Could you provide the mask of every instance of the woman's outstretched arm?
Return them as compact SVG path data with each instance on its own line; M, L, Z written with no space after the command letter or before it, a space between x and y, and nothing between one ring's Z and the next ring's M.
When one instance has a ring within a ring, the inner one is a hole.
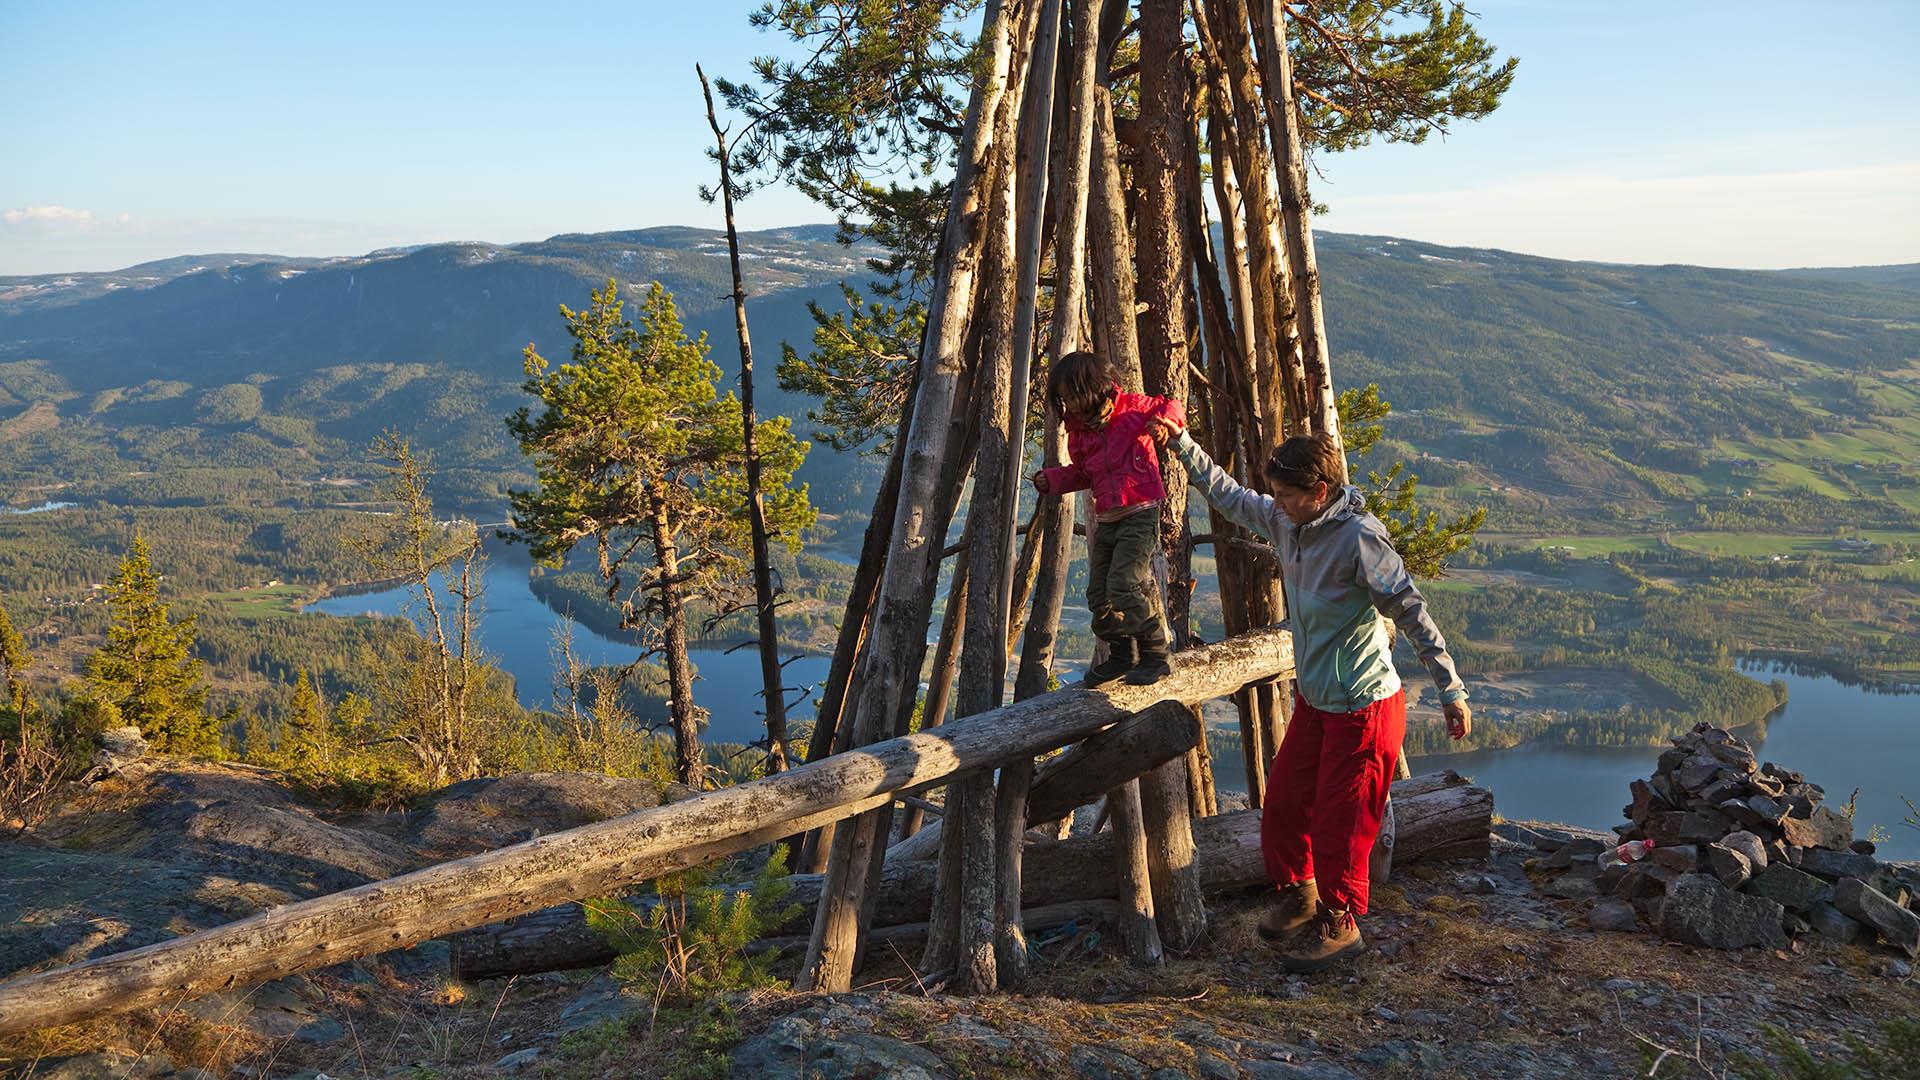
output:
M1282 517L1280 509L1271 497L1241 485L1214 463L1185 430L1180 430L1171 445L1187 471L1192 485L1201 492L1207 502L1231 520L1273 541L1278 541Z

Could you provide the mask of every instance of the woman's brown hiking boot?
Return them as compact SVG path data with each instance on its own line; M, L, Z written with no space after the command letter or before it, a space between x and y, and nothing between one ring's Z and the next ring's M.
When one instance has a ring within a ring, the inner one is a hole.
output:
M1318 903L1317 885L1312 878L1279 887L1269 901L1267 908L1257 924L1257 931L1261 938L1270 943L1279 943L1303 926L1313 921L1317 913Z
M1283 966L1289 972L1308 973L1320 971L1345 958L1359 953L1365 946L1352 911L1331 908L1321 905L1313 925L1295 936L1280 958Z

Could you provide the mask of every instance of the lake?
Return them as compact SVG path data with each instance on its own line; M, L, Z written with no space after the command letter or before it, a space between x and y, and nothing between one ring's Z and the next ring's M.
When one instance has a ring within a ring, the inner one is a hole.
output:
M567 617L549 607L530 590L527 562L498 554L486 562L477 640L487 659L514 678L519 702L530 708L545 707L552 700L554 628ZM698 672L694 697L711 715L705 738L715 742L746 742L765 737L760 691L762 683L757 650L750 647L729 651L712 648L694 649L692 656ZM405 614L406 589L393 589L333 596L308 606L306 611L339 616ZM799 655L784 666L791 719L812 719L814 689L826 679L829 657ZM607 637L573 621L573 649L577 659L589 666L625 665L635 659L639 646Z
M1823 787L1836 810L1858 788L1855 835L1864 837L1877 825L1888 835L1878 850L1883 858L1920 860L1920 831L1900 824L1908 811L1902 796L1920 801L1920 695L1881 693L1822 675L1798 674L1755 663L1743 669L1760 680L1779 678L1789 686L1788 703L1764 724L1740 731L1761 759L1804 773L1808 780ZM1527 745L1510 749L1416 758L1410 763L1416 773L1450 767L1494 791L1496 811L1507 818L1549 820L1604 830L1622 821L1631 779L1648 777L1664 747L1602 748Z

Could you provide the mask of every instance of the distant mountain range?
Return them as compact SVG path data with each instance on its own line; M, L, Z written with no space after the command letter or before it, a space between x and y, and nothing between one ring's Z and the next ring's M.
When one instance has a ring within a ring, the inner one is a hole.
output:
M559 305L579 306L611 277L631 296L656 279L672 290L690 329L708 331L722 370L734 368L724 235L708 229L655 228L505 245L450 243L321 260L241 254L183 256L108 273L0 277L0 467L21 476L96 484L132 472L250 467L307 477L339 472L384 427L415 433L479 500L491 501L521 465L500 420L519 403L520 351L531 340L549 355L566 355ZM1824 428L1895 424L1920 394L1920 265L1765 272L1582 263L1379 237L1327 234L1319 237L1336 376L1344 386L1377 381L1401 414L1391 433L1476 484L1501 479L1565 500L1676 496L1658 474L1697 478L1715 456L1754 455L1766 440L1807 439ZM780 341L808 346L807 300L838 300L838 283L865 277L864 253L836 244L830 226L806 226L745 234L753 331L769 384ZM807 404L762 387L767 408L799 415ZM846 468L821 451L807 471L816 483Z

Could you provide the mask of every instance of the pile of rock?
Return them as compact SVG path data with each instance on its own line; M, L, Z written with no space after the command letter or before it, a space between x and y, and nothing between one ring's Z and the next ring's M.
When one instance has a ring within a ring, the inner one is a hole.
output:
M1551 892L1565 897L1583 894L1590 879L1595 901L1590 921L1598 929L1633 930L1644 924L1668 939L1714 948L1787 947L1793 934L1814 933L1841 942L1880 940L1912 957L1920 954L1920 916L1914 910L1920 878L1911 865L1881 864L1870 841L1854 838L1851 817L1824 805L1825 791L1798 772L1758 762L1749 745L1730 732L1702 723L1663 753L1651 778L1631 783L1632 802L1623 811L1630 821L1614 828L1620 840L1575 836L1542 861L1545 868L1563 871ZM1653 850L1638 861L1601 866L1595 860L1616 843L1643 839L1654 841Z

